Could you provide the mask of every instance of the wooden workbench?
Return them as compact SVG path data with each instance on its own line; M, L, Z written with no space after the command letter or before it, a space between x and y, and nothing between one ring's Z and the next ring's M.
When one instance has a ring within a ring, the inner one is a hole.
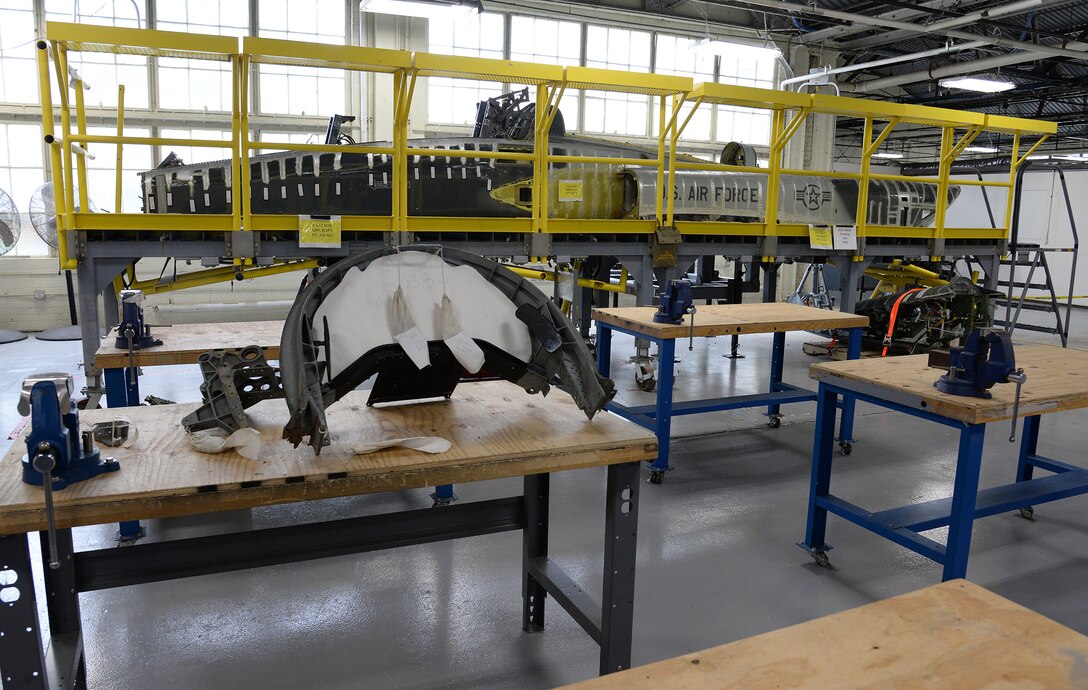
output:
M163 341L162 345L134 352L133 361L136 366L147 366L189 364L196 363L200 354L212 350L220 349L235 350L251 345L263 347L267 360L277 360L284 321L255 321L223 324L185 324L166 327L152 327L153 336ZM95 356L94 367L102 370L128 367L130 363L127 348L115 348L116 333L112 331L101 342Z
M635 668L572 686L586 690L741 688L748 690L779 688L1013 688L1088 689L1088 637L966 581L956 580L729 644Z
M862 327L869 325L868 317L788 303L752 303L721 305L696 305L694 332L691 328L692 315L684 315L682 325L654 323L655 307L630 307L594 309L591 316L595 321L638 334L660 339L682 339L690 336L702 337L780 332L799 330L819 330Z
M953 395L939 391L933 384L945 371L928 367L928 355L907 356L818 363L810 368L810 378L831 383L846 381L864 382L880 388L882 396L910 406L970 424L975 424L1012 419L1015 385L996 385L991 389L992 399L987 399ZM1019 415L1026 416L1088 407L1088 351L1045 345L1022 345L1015 348L1016 365L1024 369L1027 379L1022 387Z
M449 401L368 409L364 392L350 393L327 410L334 441L317 457L309 446L294 448L280 437L288 414L283 400L266 400L248 410L252 425L263 434L258 460L247 460L232 451L216 455L196 452L182 433L180 421L195 405L168 405L83 412L81 423L124 417L136 424L140 434L131 449L105 449L120 462L122 468L55 493L57 525L54 548L41 538L42 557L58 564L41 570L46 593L43 615L33 587L24 587L0 609L0 664L6 685L44 690L57 687L88 687L81 664L83 639L78 595L84 592L513 531L522 532L522 545L509 550L511 561L520 562L522 602L509 601L508 626L526 631L544 630L546 600L570 613L600 648L599 672L606 673L630 667L641 462L657 455L653 435L610 414L601 414L589 422L568 395L530 396L513 384L502 381L461 385ZM454 503L443 507L387 512L188 538L167 538L122 548L76 551L71 526L191 514L470 481L522 477L522 493ZM549 516L551 495L562 495L561 487L550 488L550 473L598 466L605 469L600 600L549 558ZM28 532L46 529L42 489L22 483L20 460L27 446L21 438L0 461L0 580L8 584L35 582ZM416 436L442 436L454 444L446 453L433 455L397 447L355 457L349 450L353 443ZM51 634L42 647L41 628L47 614Z
M365 406L367 391L353 392L327 409L329 426L336 438L318 457L308 445L295 448L281 437L288 413L283 400L265 400L246 411L252 426L262 432L260 459L252 462L232 451L216 455L192 451L180 422L197 404L160 405L81 412L81 425L120 418L131 420L138 428L138 439L130 449L101 447L102 454L119 460L122 469L72 486L55 494L57 525L64 527L200 513L346 495L415 488L653 459L657 451L654 435L605 412L588 421L569 396L557 390L546 398L529 395L514 384L505 381L462 384L449 401L378 408ZM41 489L22 482L19 463L26 450L24 432L0 462L0 535L45 529ZM448 452L434 455L397 447L359 456L350 454L353 442L416 436L441 436L454 444Z

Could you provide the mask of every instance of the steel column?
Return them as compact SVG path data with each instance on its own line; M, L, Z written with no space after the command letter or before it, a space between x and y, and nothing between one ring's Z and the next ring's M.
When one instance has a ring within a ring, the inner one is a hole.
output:
M639 488L639 462L610 465L607 470L603 594L602 598L600 675L630 668L633 623Z

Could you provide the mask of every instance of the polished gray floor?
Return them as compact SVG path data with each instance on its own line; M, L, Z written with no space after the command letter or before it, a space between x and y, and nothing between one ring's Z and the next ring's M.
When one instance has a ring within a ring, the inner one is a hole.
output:
M297 688L548 687L594 676L597 666L596 645L554 604L549 610L546 632L529 636L520 631L520 536L508 534L93 593L81 596L90 681L94 688ZM671 472L662 486L644 485L641 497L633 661L644 663L761 633L936 583L941 578L939 566L836 518L828 524L833 570L819 569L795 543L803 537L815 404L788 407L784 426L771 431L757 410L690 417L677 423ZM1038 507L1036 523L1005 514L976 523L968 578L1082 632L1088 632L1088 497ZM954 432L934 424L861 406L854 455L836 460L835 491L873 509L949 495L955 448ZM552 552L564 567L595 591L600 585L604 474L600 469L563 473L553 478ZM149 540L429 506L426 491L408 492L152 522ZM680 345L676 398L761 390L769 364L770 337L742 338L743 360L724 359L728 338L696 341L693 353ZM44 369L77 371L78 345L30 341L0 346L7 372L0 389L0 424L5 432L16 425L15 400L23 375ZM1045 417L1040 451L1054 457L1084 462L1088 410ZM196 367L148 368L142 390L179 401L198 400ZM1003 423L988 432L982 485L1012 480L1016 450ZM615 338L613 370L623 398L647 397L634 389L630 339ZM813 358L801 353L802 342L816 338L796 332L787 338L787 379L802 383ZM519 492L519 482L496 481L457 487L463 501ZM77 529L79 548L110 546L114 525ZM1083 328L1073 344L1088 347Z

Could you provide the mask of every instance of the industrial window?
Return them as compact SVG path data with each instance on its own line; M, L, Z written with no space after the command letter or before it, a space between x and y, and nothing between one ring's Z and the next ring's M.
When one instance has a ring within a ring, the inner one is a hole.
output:
M161 146L161 154L164 159L171 152L175 153L187 164L201 163L231 158L231 152L228 144L223 148L192 147L183 145ZM231 137L231 132L226 130L210 129L179 129L163 128L160 132L160 137L178 140L186 139L220 140L229 141Z
M160 58L158 62L159 90L159 107L165 109L180 109L230 111L232 106L232 77L230 64L225 62L171 58ZM249 15L247 2L232 2L208 3L201 0L172 0L168 2L156 1L156 28L169 31L235 36L248 35Z
M510 60L517 61L568 66L578 66L581 61L581 24L515 15L511 17ZM567 129L571 131L577 128L578 118L578 98L576 93L572 92L565 95L560 103L560 107ZM535 101L535 87L530 87L530 98ZM524 85L515 84L511 87L521 89Z
M0 102L13 103L37 103L38 85L36 64L35 31L34 17L31 4L25 0L0 0Z
M616 69L641 72L650 72L651 44L651 33L591 25L587 27L586 50L586 67ZM647 96L631 94L591 91L585 91L583 131L636 136L647 136L649 100Z
M719 83L774 89L775 64L779 54L778 50L734 43L714 42L719 58ZM721 141L737 141L757 145L769 145L771 129L771 112L767 110L728 106L718 106L717 121L717 138Z
M0 188L9 194L21 212L27 213L30 199L35 189L45 181L43 169L41 127L35 124L0 124ZM24 226L24 231L30 228Z
M119 84L125 85L125 108L149 108L148 81L148 58L139 56L101 53L79 52L69 54L69 64L77 69L91 89L84 93L85 102L88 107L97 106L116 107ZM136 28L147 28L147 19L144 3L127 0L101 0L80 3L75 0L46 0L46 19L52 21ZM54 90L54 99L60 97Z
M657 40L655 66L655 73L669 75L691 77L695 83L706 82L713 82L715 78L715 53L711 50L707 50L703 42L688 37L663 34L657 34ZM713 106L705 105L699 107L681 135L681 140L708 141L712 139ZM692 105L684 105L678 118L678 124L682 124L691 112ZM653 133L657 134L658 122L658 108L656 102L653 107Z
M345 111L345 75L342 70L308 67L263 64L259 66L260 112L272 114L312 115L327 117ZM268 0L260 0L258 11L259 35L263 37L303 41L321 44L344 44L346 40L346 5L342 0Z
M91 144L90 149L96 158L88 161L87 188L89 199L101 210L116 211L116 144ZM142 197L138 173L151 169L158 163L152 160L152 151L150 146L128 144L122 148L122 204L119 210L126 213L139 213L142 209ZM88 133L95 135L116 135L116 127L88 127ZM125 130L125 136L144 137L150 136L150 129L133 127Z
M503 15L495 13L482 13L462 16L450 21L428 21L429 52L450 55L503 59L505 28ZM499 94L502 89L501 83L496 82L430 77L428 81L428 122L440 124L466 125L475 122L476 104L485 98Z

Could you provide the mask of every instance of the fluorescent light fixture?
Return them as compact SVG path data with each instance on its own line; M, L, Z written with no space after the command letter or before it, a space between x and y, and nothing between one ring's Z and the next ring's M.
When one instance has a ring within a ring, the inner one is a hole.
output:
M1076 154L1056 155L1052 157L1055 159L1076 162L1084 162L1088 161L1088 154L1084 153L1074 153Z
M407 0L362 0L360 7L363 12L423 18L435 20L454 20L476 13L476 9L470 5L452 4L426 1L422 2Z
M945 79L938 81L941 87L965 90L986 93L994 93L1006 91L1017 87L1014 83L1004 80L988 78L974 77L957 77L955 78Z
M871 158L890 159L900 159L904 158L904 154L891 152L878 152L872 154Z
M968 146L964 148L964 152L977 153L984 153L989 154L998 153L999 149L994 147L974 146Z
M1045 154L1037 154L1033 155L1027 156L1027 160L1050 160L1052 156Z

